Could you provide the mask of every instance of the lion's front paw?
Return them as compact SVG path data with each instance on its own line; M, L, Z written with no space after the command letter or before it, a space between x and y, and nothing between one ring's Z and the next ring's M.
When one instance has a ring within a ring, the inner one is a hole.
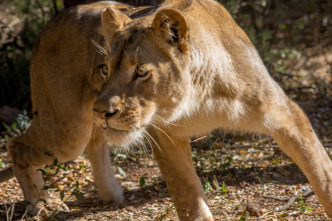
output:
M68 207L62 200L57 199L54 199L47 201L46 207L51 211L57 212L58 211L66 211L66 212L70 211Z
M104 190L99 189L98 194L101 200L105 202L110 202L112 201L119 204L122 204L124 200L124 196L123 191L120 185L118 184L116 185L114 185L112 189L102 189Z
M49 199L46 201L40 200L39 202L33 205L31 203L28 207L29 214L34 216L36 215L46 218L58 212L65 211L70 211L66 204L62 201L58 199Z

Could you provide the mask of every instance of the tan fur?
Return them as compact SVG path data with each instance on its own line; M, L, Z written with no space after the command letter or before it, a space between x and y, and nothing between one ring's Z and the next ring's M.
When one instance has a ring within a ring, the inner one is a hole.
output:
M113 39L104 46L109 55L105 57L105 63L109 68L104 86L94 105L95 111L94 117L96 125L100 126L111 141L115 140L120 144L128 142L135 142L145 135L152 142L154 154L163 174L181 220L214 220L208 208L203 189L192 165L189 140L190 136L207 132L215 128L223 128L231 130L268 134L275 139L288 156L294 160L310 181L318 198L330 216L332 215L332 164L311 126L309 121L300 108L288 98L277 84L269 75L254 47L246 35L222 6L212 0L194 0L192 1L166 1L156 13L129 21L128 17L120 15L115 8L106 8L102 16L105 39ZM111 25L113 31L107 31Z
M11 140L7 146L13 165L14 172L24 192L25 199L35 204L44 183L41 174L35 170L53 161L43 153L48 151L62 162L74 159L86 149L92 164L95 181L102 199L122 202L123 195L111 169L106 144L107 140L116 145L125 145L141 141L145 135L151 142L155 156L163 174L181 220L214 220L207 204L203 189L192 165L189 137L218 128L268 134L274 137L283 150L296 162L311 182L316 194L330 216L332 215L332 164L315 134L307 118L296 104L289 100L277 84L271 79L247 36L236 24L226 10L216 2L208 0L192 1L168 1L154 14L150 9L129 17L139 17L132 20L126 15L121 14L117 8L127 12L128 6L104 2L73 8L58 16L46 26L35 46L30 69L33 110L34 116L30 127L24 134ZM44 190L40 195L53 206L58 200L51 199ZM108 65L108 71L103 75L97 65ZM33 208L29 207L31 213L36 214L43 205ZM91 39L105 47L97 49ZM102 32L108 42L98 33L102 21ZM106 9L100 18L101 11L108 5L113 6Z
M129 14L134 14L137 10L125 5L113 2L100 2L71 8L60 14L45 27L35 45L31 59L30 72L33 113L33 118L30 126L25 133L10 140L7 148L13 164L12 168L23 190L25 199L33 203L29 207L30 214L37 214L44 206L41 200L36 207L31 206L37 202L39 196L48 202L49 206L57 208L58 200L50 198L46 190L42 190L44 183L41 173L37 169L53 162L53 158L43 154L49 152L61 162L75 159L86 149L91 162L96 185L101 199L105 201L115 201L121 203L123 199L123 193L120 186L114 176L111 166L105 137L101 135L100 130L94 126L93 115L93 106L104 84L104 80L101 74L101 69L97 66L104 63L104 49L96 47L96 42L103 44L105 39L100 35L101 13L106 6L111 6L120 10L125 11ZM7 175L3 178L10 178L11 169L6 169L1 175ZM66 205L62 205L62 209L67 209Z

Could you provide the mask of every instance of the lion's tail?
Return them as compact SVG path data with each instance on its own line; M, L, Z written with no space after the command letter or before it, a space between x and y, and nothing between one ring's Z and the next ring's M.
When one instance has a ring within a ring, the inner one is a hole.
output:
M0 183L4 182L14 177L13 167L12 169L12 167L9 167L1 171L0 172Z

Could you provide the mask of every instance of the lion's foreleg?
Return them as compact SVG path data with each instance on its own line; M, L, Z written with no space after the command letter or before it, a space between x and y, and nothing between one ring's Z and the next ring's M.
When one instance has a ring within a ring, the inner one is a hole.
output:
M214 220L208 207L206 197L201 183L195 171L191 156L191 149L188 136L188 138L179 139L167 132L168 136L158 131L150 131L150 133L154 139L151 143L153 147L153 152L167 185L169 191L171 195L177 211L180 220Z
M106 140L100 135L98 131L96 131L93 138L90 141L86 149L87 154L90 161L92 165L92 169L94 177L94 181L97 188L99 197L104 201L114 201L118 203L122 203L124 198L122 189L120 185L114 176L114 172L112 168L110 155L109 148L106 144Z

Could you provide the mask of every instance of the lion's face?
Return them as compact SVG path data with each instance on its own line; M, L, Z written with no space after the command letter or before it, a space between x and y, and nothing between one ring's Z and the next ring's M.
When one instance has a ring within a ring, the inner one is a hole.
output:
M94 114L95 124L103 130L111 142L118 145L133 143L143 137L148 126L157 127L157 125L163 124L177 119L184 112L180 107L187 102L189 95L190 80L186 63L188 56L187 49L182 48L178 41L181 36L176 32L177 36L170 36L174 39L165 36L165 30L170 31L168 27L162 27L160 21L165 15L159 12L154 19L151 26L151 21L147 20L143 21L130 21L129 24L121 24L121 31L119 27L109 32L104 30L104 35L109 44L107 47L108 55L105 60L105 64L99 65L101 74L104 79L104 86L94 105ZM122 22L119 19L125 15L118 11L108 8L102 14L103 29L111 30L108 25ZM110 21L112 15L115 22L105 23ZM127 23L129 18L125 16L126 21Z

